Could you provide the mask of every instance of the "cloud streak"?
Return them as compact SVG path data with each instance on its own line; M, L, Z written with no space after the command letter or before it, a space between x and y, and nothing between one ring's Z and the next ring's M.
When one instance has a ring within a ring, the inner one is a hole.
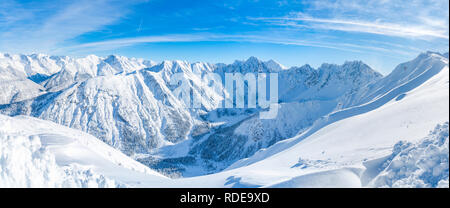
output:
M101 30L107 26L115 23L127 14L129 6L139 2L137 1L127 1L125 4L115 0L101 0L95 1L83 0L74 2L68 1L58 1L42 3L37 2L20 4L11 0L6 0L0 7L0 15L4 21L0 21L0 27L2 30L0 33L0 44L3 50L22 52L32 52L36 51L43 52L50 52L54 50L67 42L84 34Z
M448 35L448 31L441 29L429 29L422 26L406 26L398 24L390 23L372 22L348 20L334 19L328 19L309 17L277 17L273 18L251 18L249 19L256 20L268 21L274 24L285 26L293 26L329 30L336 30L350 32L354 32L367 33L391 36L404 37L413 37L417 38L426 37L432 37L436 38L449 39Z
M428 40L433 38L438 39L449 39L449 35L448 20L449 16L447 0L394 0L390 1L384 0L333 0L311 1L305 0L305 8L301 11L293 11L284 16L272 17L251 17L248 19L258 22L287 27L306 28L318 30L328 30L341 31L355 33L364 33L406 38L411 38Z
M354 44L342 42L330 42L318 40L309 40L305 39L301 40L294 38L289 38L281 36L277 37L278 36L264 34L248 35L234 34L236 35L222 34L198 33L196 34L176 34L156 36L148 36L128 38L122 38L86 43L76 45L64 48L61 50L74 52L81 51L105 51L125 47L149 43L163 43L186 42L237 42L260 43L265 43L283 45L288 45L314 47L345 51L360 53L365 53L380 52L384 53L388 52L390 53L394 52L400 55L410 56L418 52L414 51L409 52L402 49L403 46L399 45L394 47L390 46L389 48L381 47L377 47L372 45Z

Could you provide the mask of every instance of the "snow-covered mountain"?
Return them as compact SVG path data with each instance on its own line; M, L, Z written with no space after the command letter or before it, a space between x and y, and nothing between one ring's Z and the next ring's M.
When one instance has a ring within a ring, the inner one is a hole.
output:
M8 62L0 67L6 78L2 78L0 87L8 89L2 96L4 104L0 106L0 112L11 116L28 115L60 124L86 132L150 167L171 176L196 177L179 179L154 179L149 176L142 176L143 183L126 182L120 175L105 175L101 169L98 174L112 177L112 181L133 186L176 186L251 187L274 186L278 187L313 186L409 186L403 177L423 178L421 173L398 175L396 166L388 166L395 161L404 161L399 155L424 151L424 145L434 144L442 154L449 150L443 146L448 135L448 93L448 55L428 52L419 55L416 59L400 65L388 76L384 77L360 61L347 62L342 65L324 64L316 70L309 66L287 68L274 61L262 61L252 57L245 61L237 61L232 64L189 63L184 61L167 61L157 64L153 62L117 56L102 58L93 56L77 59L62 57L48 65L54 67L54 71L39 69L12 73L15 66L31 66L22 61L16 65L12 55L3 55ZM261 109L220 109L218 105L223 99L224 87L215 88L204 82L202 76L211 72L221 74L234 72L247 73L260 73L277 72L279 79L279 109L276 119L261 120L258 116ZM174 92L177 86L172 83L172 75L182 71L182 78L188 81L193 96L201 101L201 108L191 109ZM391 150L400 139L416 143L438 124L442 124L426 141L435 138L444 142L423 142L414 146L397 145L403 148ZM418 186L436 186L448 183L448 175L440 173L438 182L425 181ZM341 180L340 184L326 184L324 176ZM65 132L53 138L65 137L78 138ZM35 119L20 117L28 122L36 123L43 122ZM19 134L19 138L25 138L37 133ZM429 166L420 166L419 171L429 171ZM129 173L134 181L142 175ZM56 60L41 55L39 60ZM437 157L426 151L423 157ZM442 169L448 171L448 158ZM19 118L2 117L3 120L14 120ZM31 148L26 142L19 145Z
M196 78L192 70L203 71L208 65L190 64L183 62L175 61L173 62L165 62L150 68L125 71L113 74L93 74L85 73L82 80L61 78L67 74L66 67L45 82L44 88L54 80L64 80L71 84L67 87L55 92L49 92L31 99L2 106L3 111L11 115L25 114L49 120L93 134L104 141L130 155L137 153L146 153L152 149L181 141L187 138L194 125L201 122L196 120L182 101L178 100L169 88L170 77L171 73L180 72L185 72L187 77ZM214 99L214 95L211 90L207 90L208 100ZM54 87L69 85L64 82ZM203 86L192 86L198 88ZM209 109L208 104L204 103ZM110 56L107 60L111 60Z
M5 104L17 102L33 98L43 94L47 91L57 91L66 88L75 82L102 75L125 73L152 66L156 63L140 59L130 58L118 56L111 56L104 58L91 55L84 58L73 58L65 56L50 56L41 54L23 55L0 53L0 87L2 91L0 98L0 104Z
M0 89L2 93L0 95L0 104L5 104L22 101L28 99L44 94L45 88L38 84L38 83L59 71L64 63L68 58L66 57L62 57L48 56L40 54L26 55L18 55L4 54L0 53Z

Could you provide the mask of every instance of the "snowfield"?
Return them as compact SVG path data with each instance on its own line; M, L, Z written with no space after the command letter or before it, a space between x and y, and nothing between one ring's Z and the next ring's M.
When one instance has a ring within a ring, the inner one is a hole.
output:
M6 83L15 79L1 79L0 87L8 89L1 97L4 104L0 107L0 149L0 187L275 187L279 188L310 187L449 187L449 77L448 54L426 52L409 62L401 64L390 74L383 77L361 62L348 62L343 65L324 64L317 71L307 66L288 69L273 61L262 62L253 57L246 61L227 65L192 64L177 61L158 64L121 57L98 58L93 56L82 59L61 58L60 62L49 61L48 65L63 67L49 78L31 85L23 84L23 78L29 80L29 67L21 67L14 77L21 76L15 87ZM256 71L261 72L277 71L280 75L281 102L278 118L265 121L257 119L258 111L220 110L214 108L214 103L221 98L217 91L200 84L194 72L204 70L222 72ZM170 74L181 70L186 73L186 79L191 80L194 93L211 98L205 100L203 109L196 111L187 109L171 92L172 88L167 84ZM2 55L8 66L14 66L14 56ZM83 76L76 64L81 63L89 77ZM52 70L39 69L41 73L48 73ZM5 71L12 75L12 67ZM61 64L62 59L72 64ZM64 67L73 66L70 71ZM41 57L41 61L50 59Z
M81 167L75 164L61 167L55 162L55 155L50 152L46 149L42 147L41 141L38 136L31 136L27 137L18 135L14 136L8 135L2 133L0 137L1 163L1 171L0 184L4 187L118 187L115 181L98 174L93 173L91 168L85 167Z
M0 115L0 165L0 187L128 187L140 183L139 177L145 177L147 181L155 180L160 181L168 180L167 178L128 157L122 153L90 135L80 131L71 129L51 122L25 116L11 117Z

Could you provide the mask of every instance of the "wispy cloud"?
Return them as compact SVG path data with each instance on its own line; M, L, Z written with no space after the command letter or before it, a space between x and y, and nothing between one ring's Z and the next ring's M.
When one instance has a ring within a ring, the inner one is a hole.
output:
M235 35L225 34L198 33L194 34L176 34L156 36L148 36L128 38L122 38L86 43L76 45L64 48L62 50L74 53L82 51L106 51L131 46L148 43L158 43L181 42L206 42L210 41L217 42L242 42L265 43L284 45L289 45L315 47L330 49L360 53L387 52L391 53L393 52L399 55L411 55L417 53L417 51L411 51L411 52L403 50L401 45L394 46L390 45L389 47L373 46L373 43L364 45L341 42L331 42L320 40L310 40L304 39L300 40L295 38L289 38L282 36L263 34L254 34L250 35L246 34L233 34Z
M112 49L129 46L146 43L150 43L173 42L192 42L207 41L212 40L217 36L211 35L190 35L177 34L173 35L151 36L124 38L113 39L102 41L92 42L80 44L64 48L66 50L74 50L90 48L94 50L99 50Z
M67 41L87 33L97 31L120 20L128 12L127 8L140 1L128 1L124 2L113 0L101 0L95 1L83 0L74 2L70 1L56 1L41 3L37 2L27 3L18 3L12 0L5 0L0 5L0 14L1 18L0 25L1 30L0 35L0 44L3 50L23 52L38 51L50 52L59 47Z
M285 26L291 26L304 27L329 30L336 30L350 32L370 33L375 34L391 36L424 38L431 37L449 39L448 35L448 31L441 28L433 29L416 25L411 25L407 26L393 23L371 22L336 19L328 19L309 17L280 17L278 18L252 18L250 19L269 21L272 23ZM280 20L278 21L272 21L274 20Z
M428 39L432 38L449 39L448 17L448 1L444 0L424 1L425 0L403 1L379 1L341 0L325 1L308 1L304 4L308 5L304 11L292 12L287 15L279 17L251 17L250 20L266 22L266 23L289 27L301 27L314 29L376 34L381 35L408 38L415 38Z

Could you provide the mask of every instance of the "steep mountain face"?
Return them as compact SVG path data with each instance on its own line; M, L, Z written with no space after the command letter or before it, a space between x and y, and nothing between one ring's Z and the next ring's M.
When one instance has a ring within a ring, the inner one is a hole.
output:
M29 99L36 97L45 93L45 89L40 85L28 79L22 79L14 80L4 79L6 80L1 80L0 85L0 91L2 92L0 95L0 104L6 104L23 101Z
M280 73L280 83L281 100L284 102L289 102L311 100L337 100L341 102L341 107L347 107L355 103L354 102L352 96L362 87L375 82L381 79L382 75L372 69L367 65L360 61L355 61L351 62L347 62L342 65L328 64L324 64L316 70L312 69L309 65L284 71Z
M14 110L10 114L21 113L25 112L30 115L52 121L87 132L96 136L104 141L128 154L147 152L150 149L159 147L185 139L193 123L186 109L170 92L157 73L144 70L132 74L115 76L101 76L92 78L76 84L58 92L46 94L34 99L12 104Z
M5 54L0 53L0 89L2 93L0 95L0 104L5 104L22 101L28 99L44 94L45 89L38 84L49 77L51 75L59 71L67 57L46 56L41 54L25 55L14 55L5 53Z

